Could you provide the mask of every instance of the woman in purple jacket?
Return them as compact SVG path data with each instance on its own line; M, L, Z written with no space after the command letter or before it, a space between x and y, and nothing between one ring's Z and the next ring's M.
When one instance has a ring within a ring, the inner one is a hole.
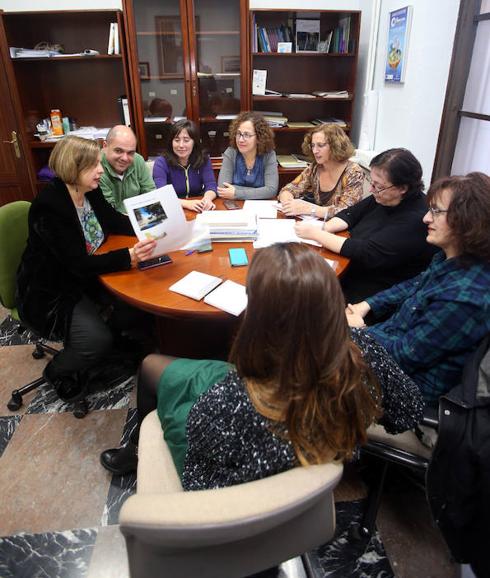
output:
M209 157L204 152L200 140L198 129L192 121L185 119L177 122L171 126L167 147L159 158L155 162L153 170L153 179L157 187L162 187L168 184L172 184L181 201L183 208L199 212L206 210L211 210L215 208L213 201L217 195L217 186Z

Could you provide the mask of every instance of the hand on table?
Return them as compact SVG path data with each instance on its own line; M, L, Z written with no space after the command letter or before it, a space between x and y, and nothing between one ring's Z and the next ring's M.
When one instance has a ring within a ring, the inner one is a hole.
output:
M230 200L235 198L235 188L232 184L224 182L222 187L218 186L217 188L217 192L218 196L224 199L230 199Z
M312 209L316 207L316 205L307 202L300 199L288 199L281 202L282 209L284 213L288 216L294 216L304 214L311 214Z
M295 223L294 228L296 235L301 238L314 240L320 242L318 235L321 231L321 228L314 224L308 221L299 221Z

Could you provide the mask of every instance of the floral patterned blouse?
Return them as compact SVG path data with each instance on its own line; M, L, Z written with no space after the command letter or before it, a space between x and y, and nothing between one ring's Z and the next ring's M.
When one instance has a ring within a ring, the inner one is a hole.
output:
M318 205L328 207L327 219L332 217L340 211L357 203L363 198L363 191L364 173L361 167L354 162L348 161L344 170L333 189L325 192L320 190L320 177L318 169L319 165L313 161L296 179L281 189L280 193L287 191L291 193L296 198L302 196L306 201L314 203Z

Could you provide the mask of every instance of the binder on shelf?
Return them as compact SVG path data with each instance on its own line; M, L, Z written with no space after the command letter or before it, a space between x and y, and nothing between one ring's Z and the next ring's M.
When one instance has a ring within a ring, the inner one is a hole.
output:
M113 53L117 55L120 54L119 34L118 22L114 22L116 23L113 23L114 29L114 51Z
M114 54L114 48L115 30L114 23L111 22L110 25L109 36L107 54L110 55Z
M118 102L120 110L121 123L127 126L131 126L131 122L129 108L128 99L124 94L118 98Z

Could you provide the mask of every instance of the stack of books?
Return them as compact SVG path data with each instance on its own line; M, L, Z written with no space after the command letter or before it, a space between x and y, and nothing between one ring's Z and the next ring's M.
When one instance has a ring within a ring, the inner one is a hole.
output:
M343 128L347 128L347 123L343 120L336 118L332 117L329 117L325 118L318 118L313 120L312 123L316 125L327 124L336 124L340 127Z
M196 219L196 223L209 227L210 237L213 242L251 242L255 240L257 235L257 228L256 219L254 214L245 210L223 211L206 211L197 215Z
M299 160L296 155L293 154L289 155L277 155L277 160L280 166L284 168L306 168L308 165L307 161Z
M265 120L269 125L269 126L277 128L286 126L288 122L288 118L283 116L275 116L263 115Z

